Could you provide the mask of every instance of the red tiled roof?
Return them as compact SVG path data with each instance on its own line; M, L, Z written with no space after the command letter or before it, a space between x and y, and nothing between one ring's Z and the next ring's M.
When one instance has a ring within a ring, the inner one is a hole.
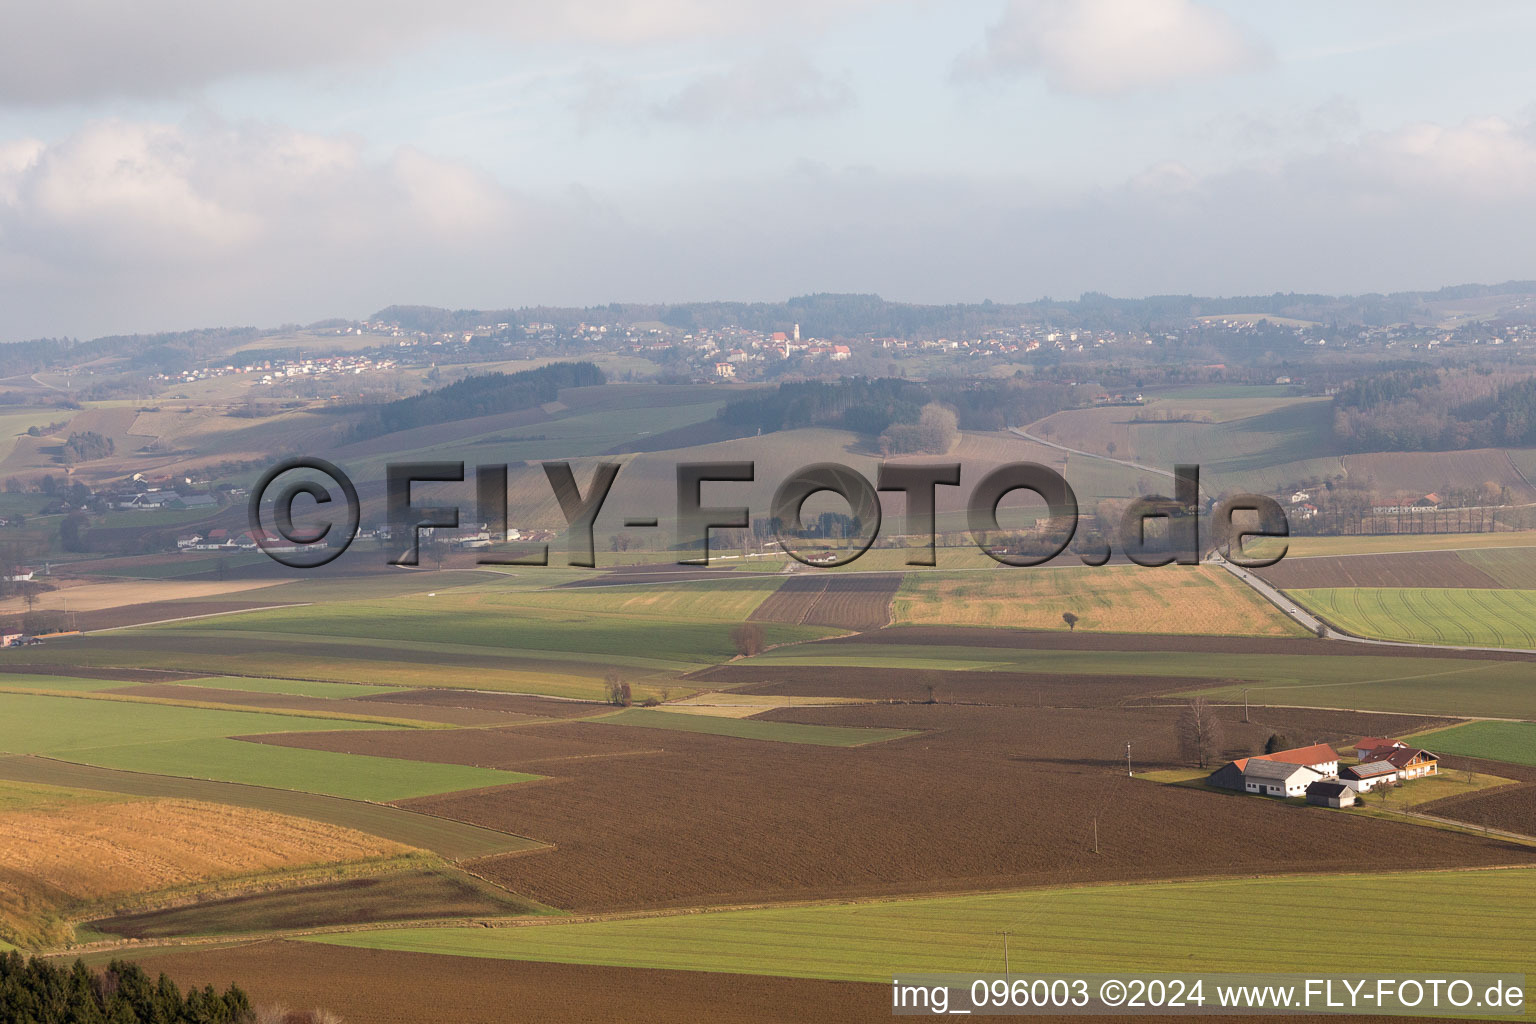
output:
M1393 747L1397 745L1399 741L1383 737L1364 737L1355 742L1354 746L1357 751L1370 750L1385 747Z
M1308 765L1337 761L1339 756L1329 744L1315 744L1310 746L1271 753L1262 755L1265 759L1300 765Z

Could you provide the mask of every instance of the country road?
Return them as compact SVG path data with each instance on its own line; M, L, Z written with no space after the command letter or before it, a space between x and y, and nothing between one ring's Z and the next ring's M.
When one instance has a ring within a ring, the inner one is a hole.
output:
M1233 564L1213 550L1205 559L1209 563L1219 565L1227 570L1287 616L1310 632L1329 638L1365 645L1407 649L1421 648L1476 652L1480 651L1536 654L1536 649L1420 643L1367 638L1339 630L1306 611L1282 592L1248 570ZM1018 427L1009 427L1010 432L1027 440L1067 453L1107 462L1173 479L1175 475L1170 471L1133 461L1087 451L1047 440Z

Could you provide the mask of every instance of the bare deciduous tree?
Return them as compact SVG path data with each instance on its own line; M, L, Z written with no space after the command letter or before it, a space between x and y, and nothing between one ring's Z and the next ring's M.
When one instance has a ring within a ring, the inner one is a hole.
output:
M750 657L762 652L764 644L764 637L762 627L755 623L744 623L733 628L730 634L731 641L737 653L742 656Z
M1212 708L1203 697L1194 697L1179 715L1176 725L1179 745L1182 756L1202 768L1207 767L1219 757L1221 746L1221 728Z

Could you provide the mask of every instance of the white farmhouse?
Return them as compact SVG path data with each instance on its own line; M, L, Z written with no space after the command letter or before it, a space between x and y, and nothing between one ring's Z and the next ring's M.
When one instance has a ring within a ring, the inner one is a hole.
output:
M1320 773L1310 767L1257 757L1249 758L1243 772L1245 791L1252 793L1283 798L1304 796L1309 785L1324 778Z

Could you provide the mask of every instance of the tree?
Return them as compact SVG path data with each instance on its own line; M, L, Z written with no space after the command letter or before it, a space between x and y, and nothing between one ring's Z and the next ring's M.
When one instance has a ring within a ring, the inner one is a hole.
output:
M1314 628L1314 633L1319 638L1326 638L1327 632L1327 628L1323 623L1319 622Z
M761 653L764 647L764 634L761 626L755 623L744 623L733 628L730 634L731 641L738 655L748 657Z
M89 522L84 514L76 512L65 517L60 526L60 543L66 551L75 552L82 552L87 550L83 529Z
M1109 456L1113 457L1117 450L1117 446L1115 442L1111 441L1106 444L1106 451Z
M631 688L627 682L617 670L610 670L605 677L608 703L622 707L630 706L632 702Z
M1070 631L1074 631L1076 623L1079 621L1079 617L1071 611L1063 613L1062 617L1063 621L1068 625Z
M1203 697L1194 697L1178 716L1176 727L1180 750L1185 759L1195 762L1198 767L1205 768L1219 756L1221 741L1221 730L1212 708Z
M1266 742L1264 749L1264 754L1271 754L1280 751L1291 749L1297 745L1287 736L1279 733L1273 733Z

